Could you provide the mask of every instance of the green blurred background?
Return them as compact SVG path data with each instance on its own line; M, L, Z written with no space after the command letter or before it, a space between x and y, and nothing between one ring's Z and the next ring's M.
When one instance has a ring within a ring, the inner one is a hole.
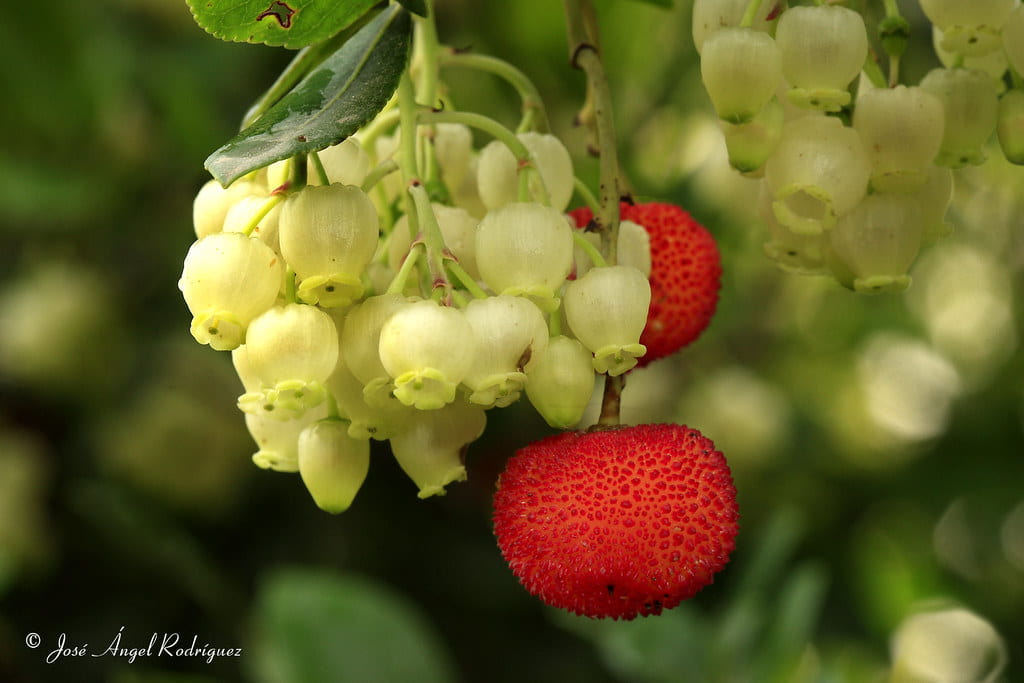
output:
M906 294L866 298L822 280L783 274L762 255L765 230L754 214L756 183L728 171L723 144L700 81L689 29L690 1L667 10L622 0L599 2L624 164L637 195L681 203L715 234L725 269L718 313L707 333L683 353L632 375L623 400L625 421L679 421L703 430L729 458L737 481L744 524L732 562L711 587L675 611L632 623L594 622L553 612L523 592L501 559L490 530L490 495L503 463L517 448L548 432L526 403L491 413L487 434L468 451L469 482L452 486L447 497L423 501L381 445L376 443L369 479L350 510L337 518L318 511L297 476L259 471L248 461L253 448L233 401L241 390L227 356L193 343L176 283L192 235L190 202L206 177L202 160L236 131L241 115L291 57L285 50L218 42L195 26L182 0L69 0L6 7L0 27L0 131L0 523L0 682L101 681L110 683L372 681L885 681L890 638L900 621L925 604L959 604L990 620L1007 645L1011 661L1003 680L1024 680L1024 205L1024 170L1004 164L995 148L987 165L957 172L952 236L921 254ZM578 154L584 143L570 123L583 95L582 75L568 68L561 5L553 0L437 0L441 40L511 60L535 78L556 130ZM153 633L244 652L237 657L65 657L45 663L59 636L102 653L123 626L121 647L145 647ZM457 103L514 124L519 106L512 91L487 77L453 71L446 75ZM935 63L926 31L918 23L904 72L914 81ZM593 182L597 165L578 155L580 174ZM37 650L25 646L30 632L42 636ZM917 20L916 3L900 3Z

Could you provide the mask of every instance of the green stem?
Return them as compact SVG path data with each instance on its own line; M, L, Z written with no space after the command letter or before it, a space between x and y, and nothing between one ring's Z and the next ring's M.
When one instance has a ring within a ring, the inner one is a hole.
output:
M337 401L332 392L328 389L326 393L327 419L339 420L342 418Z
M286 302L290 304L297 303L296 276L295 271L289 266L286 270L286 290L285 294Z
M402 76L398 87L399 105L400 133L398 161L405 181L410 183L419 178L419 172L416 161L416 144L417 108L413 86L407 70Z
M608 426L612 426L620 424L620 416L621 394L624 388L626 375L622 374L615 376L610 376L606 375L600 416L598 420L598 425Z
M286 192L282 191L273 193L246 225L241 232L250 237L257 227L260 221L268 215L270 211L284 200L287 196Z
M365 178L361 188L364 192L368 193L384 178L394 172L399 171L399 166L397 162L392 159L388 159L375 167Z
M400 115L400 110L392 106L390 109L386 107L384 111L380 114L359 133L359 141L364 150L374 158L376 155L375 144L378 137L387 132L392 130L399 121Z
M863 70L873 85L879 88L887 88L887 80L873 54L869 51L864 63Z
M587 81L588 93L592 95L592 124L596 131L599 153L600 178L599 209L595 216L602 240L602 250L609 265L615 265L619 222L619 170L610 89L597 46L596 25L596 15L590 0L563 0L565 10L571 62L575 67L584 71ZM586 25L591 26L591 31L587 32Z
M548 318L549 336L553 338L561 336L562 332L561 327L561 309L556 309L549 314Z
M450 293L452 286L444 270L443 261L446 249L443 236L431 205L429 196L425 188L420 183L412 183L409 188L408 193L412 196L421 232L426 249L426 256L433 290L443 289L446 296Z
M505 61L491 56L462 52L449 47L441 53L440 63L442 67L449 66L470 68L493 74L509 83L518 93L522 102L523 119L531 118L535 120L536 128L539 132L547 132L550 128L543 101L535 85L521 70Z
M474 298L481 299L488 298L488 295L458 262L453 256L446 258L446 267L459 281L463 286Z
M329 177L317 152L312 152L310 158L312 161L318 177L320 184L325 186L331 184Z
M605 267L608 265L598 249L587 239L582 231L578 230L573 230L573 237L575 244L583 250L594 265L598 267Z
M744 28L748 28L752 26L758 12L762 3L762 0L749 0L744 14L740 22L739 27Z
M591 211L596 214L599 210L599 203L597 199L586 184L579 178L576 177L574 179L574 186L576 191L580 196Z
M440 60L439 56L440 50L435 21L435 15L431 0L424 0L427 7L427 17L416 16L416 32L415 41L420 71L417 92L423 102L433 106L437 103L437 98Z
M412 245L400 268L386 290L386 294L399 294L403 293L409 276L424 249L424 243L420 242Z

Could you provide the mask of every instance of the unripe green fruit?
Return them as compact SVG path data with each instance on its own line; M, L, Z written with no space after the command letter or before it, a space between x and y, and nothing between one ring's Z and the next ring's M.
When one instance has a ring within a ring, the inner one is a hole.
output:
M513 203L487 213L478 226L475 240L477 265L482 278L495 293L530 296L547 312L557 307L555 296L571 269L573 258L573 242L572 229L563 214L553 208L534 203Z
M1000 100L999 105L997 131L1000 145L1006 159L1012 163L1020 165L1024 164L1024 90L1014 89L1005 93Z
M782 78L781 54L774 40L768 34L749 28L725 28L713 34L705 43L701 58L701 74L703 83L720 119L733 123L744 123L750 121L772 97Z
M457 387L470 370L475 359L476 341L472 327L461 310L440 305L432 300L422 300L401 308L387 319L381 328L379 349L380 361L394 381L394 394L403 404L423 410L436 410L453 401Z
M324 307L347 306L364 294L361 275L376 250L379 233L377 214L372 202L359 187L334 184L327 186L306 186L287 199L282 208L279 224L280 244L283 256L299 278L298 297L306 303L318 303Z
M859 13L842 6L797 6L781 14L776 33L776 41L780 50L783 75L791 87L788 96L791 101L800 106L827 111L837 111L850 102L849 83L861 72L868 50L867 34L863 19Z
M647 348L638 342L646 324L651 295L649 280L639 271L629 266L610 266L592 269L581 278L569 283L566 287L564 298L566 319L573 333L594 355L594 369L598 372L619 375L633 368Z
M943 140L940 153L934 163L956 169L969 164L976 165L983 163L986 157L983 148L996 126L998 115L998 96L991 78L983 72L971 69L934 69L921 80L920 87L936 96L943 104L945 122Z
M218 350L232 350L243 342L250 322L273 305L281 288L285 271L280 258L263 241L238 233L214 233L195 242L186 255L182 274L178 285L193 316L191 331L196 340Z
M874 194L867 197L854 209L840 219L831 235L831 244L836 254L855 275L853 286L856 291L867 293L904 290L910 285L910 278L906 273L916 256L921 244L922 226L915 213L916 206L912 198L904 194Z
M563 212L567 207L574 191L574 171L571 156L563 143L554 135L529 132L516 135L530 153L545 187L552 207ZM515 157L504 143L494 140L481 150L477 168L477 186L480 198L488 209L496 209L517 201L518 197L518 164ZM539 200L541 195L536 182L530 182L531 199Z
M550 426L561 429L571 428L581 420L593 393L596 381L591 352L577 340L562 335L550 339L546 349L539 354L528 374L526 393L529 401Z
M368 473L370 454L369 441L352 439L348 434L348 421L336 419L329 419L319 421L305 428L298 437L297 456L299 472L304 484L319 508L331 513L340 513L348 509L362 485Z
M413 412L400 431L389 440L394 456L403 470L419 488L418 497L423 498L445 494L445 486L450 483L467 479L464 461L465 448L483 433L486 425L485 409L458 400L438 410Z
M798 119L784 125L780 143L765 165L765 179L774 196L773 211L780 224L799 234L817 234L834 226L837 218L853 208L865 196L870 172L870 165L859 136L855 130L844 126L837 118L828 116L812 116Z
M944 115L942 104L935 96L918 87L906 87L901 85L894 88L878 88L863 91L859 94L853 120L853 127L860 136L871 163L871 185L875 190L885 192L914 190L924 183L926 170L938 154L943 137Z

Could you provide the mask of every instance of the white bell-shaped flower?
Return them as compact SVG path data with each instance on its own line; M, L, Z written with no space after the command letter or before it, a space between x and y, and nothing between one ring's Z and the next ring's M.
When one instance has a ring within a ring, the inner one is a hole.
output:
M402 403L423 410L438 409L455 400L456 388L466 375L475 360L476 342L472 327L461 310L440 305L432 300L422 300L403 307L388 318L381 328L379 349L380 361L394 381L394 394Z
M499 294L525 295L533 298L546 311L554 310L558 305L554 296L571 270L573 258L573 242L572 229L563 214L553 208L534 203L513 203L487 213L479 224L475 239L477 266L481 277L492 290Z
M877 192L913 191L924 183L927 169L937 156L943 139L944 113L942 103L932 94L918 87L900 86L893 88L876 88L863 91L859 94L853 118L853 127L859 134L871 164L871 185Z
M1010 64L1018 74L1024 74L1024 5L1018 5L1013 9L1002 28L1001 37L1004 52Z
M185 257L183 271L178 285L192 314L191 333L198 342L219 350L232 350L245 340L246 330L252 319L273 306L283 283L284 268L280 258L272 249L258 239L248 237L240 233L213 233L193 243Z
M367 401L374 406L391 393L391 378L381 361L379 352L381 328L392 315L402 308L409 305L413 300L396 293L370 297L353 307L347 312L341 335L341 356L353 374L365 388Z
M239 399L239 408L248 413L265 413L280 419L292 419L302 415L306 410L323 402L326 395L324 384L333 372L338 360L338 334L333 321L329 315L313 306L301 304L287 304L269 309L250 324L245 351L249 368L259 378L260 390L243 394Z
M728 27L738 27L747 9L748 0L694 0L692 11L692 35L694 44L698 53L702 53L704 43L713 34ZM779 13L778 3L773 1L764 1L760 5L754 19L752 27L760 31L769 32Z
M1006 644L989 622L964 608L949 607L915 614L903 620L894 634L891 643L893 670L889 680L894 682L953 681L969 681L973 683L995 683L1000 680L1008 660Z
M841 218L831 234L831 245L836 254L855 275L853 286L856 291L868 293L905 290L911 283L907 271L915 259L921 244L923 226L915 214L916 204L909 195L898 193L881 194L877 193L867 197L853 210Z
M646 324L651 295L650 284L646 276L634 268L626 266L609 266L593 269L581 278L569 283L566 287L564 297L566 320L574 335L594 354L593 365L596 371L614 376L624 373L635 366L638 358L646 353L646 347L638 342Z
M763 246L766 255L781 269L787 272L803 275L828 274L828 269L824 261L824 249L828 242L828 234L822 233L812 235L796 233L779 223L772 210L773 198L770 190L765 183L761 183L758 201L758 213L767 225L770 238Z
M415 409L406 406L391 395L390 381L379 390L368 397L364 390L364 385L354 376L346 363L339 360L334 372L328 380L327 387L334 398L342 415L348 420L348 433L351 438L385 440L392 436ZM372 406L368 399L374 401Z
M193 225L197 239L222 231L225 218L230 208L244 197L265 195L266 193L258 184L247 180L241 179L231 184L228 188L224 188L217 180L211 179L204 184L196 195L193 204Z
M473 331L476 342L476 352L473 364L462 381L471 391L467 400L485 407L504 407L518 400L534 358L546 348L548 341L548 329L542 313L534 304L525 298L503 295L484 299L473 299L463 311Z
M991 78L982 71L958 68L952 69L937 68L929 72L920 83L920 87L936 96L943 105L945 125L941 149L934 163L956 169L969 164L976 165L983 163L986 157L983 147L996 127L998 116L998 96Z
M253 463L260 468L283 472L295 472L299 471L298 456L298 446L299 436L306 427L326 417L327 411L326 405L322 404L308 411L297 419L282 421L268 414L246 413L245 418L246 427L259 450L251 456Z
M651 261L650 236L644 227L630 220L621 220L619 228L616 253L618 265L632 266L649 277L652 268ZM577 244L574 248L575 278L581 277L593 267L593 262L581 246ZM591 232L584 232L583 237L599 251L601 239L597 233Z
M565 145L554 135L532 132L524 132L516 135L530 152L550 200L550 205L559 211L566 209L574 191L574 170L571 157ZM488 209L496 209L517 201L518 195L518 164L515 157L504 143L494 139L480 151L477 168L477 187L481 200ZM531 181L531 200L539 200L541 196L535 176Z
M370 460L370 447L368 441L353 438L348 435L348 421L328 418L314 423L303 430L298 437L297 455L299 472L303 482L318 507L335 515L348 509L366 478Z
M719 118L731 123L744 123L750 121L774 95L775 91L782 79L782 64L780 51L773 38L766 33L750 28L724 28L705 40L700 62L702 81Z
M972 0L968 2L961 0L921 0L920 5L925 14L935 27L943 31L942 45L945 50L965 55L978 56L986 54L1000 48L1000 30L1014 7L1014 0Z
M455 123L440 123L435 126L433 137L434 152L441 170L442 178L451 193L460 187L466 177L472 171L473 147L472 133L467 125Z
M779 144L765 165L765 179L775 198L773 210L779 223L800 234L817 234L834 226L837 218L854 207L866 193L870 171L868 158L857 132L843 125L837 118L829 116L812 116L785 123Z
M997 133L1001 148L1007 160L1018 165L1024 164L1024 90L1014 89L1008 91L1000 98L997 125Z
M575 339L560 335L550 339L546 349L538 355L528 373L526 392L529 401L550 426L561 429L568 429L579 423L594 391L596 380L591 352Z
M417 411L406 421L401 430L390 439L392 451L401 468L419 488L418 497L422 499L436 495L443 495L447 484L466 480L466 470L464 464L466 448L482 434L486 425L485 409L458 400L438 410L426 411Z
M431 206L440 228L446 247L472 278L479 279L479 274L476 263L475 250L476 229L479 221L463 209L432 202ZM388 241L388 264L393 271L397 272L409 251L412 240L407 215L403 214L395 223Z
M1010 64L1007 51L998 49L979 56L967 56L944 49L942 45L944 33L933 25L932 30L932 44L935 52L943 66L950 68L955 68L959 67L984 71L993 79L997 92L1001 94L1006 88L1004 76Z
M775 39L781 52L783 75L791 87L788 93L789 100L800 106L828 111L837 111L850 102L849 84L861 71L868 52L868 39L863 19L857 11L834 5L796 6L783 12L778 24Z
M371 169L371 161L368 155L356 138L350 137L341 142L322 150L317 153L321 163L331 184L361 186ZM310 182L319 182L319 174L311 157L308 162L307 176Z
M279 224L281 253L299 278L298 297L306 303L318 303L324 307L345 307L363 295L361 275L377 249L379 230L376 211L370 199L359 187L334 184L327 186L307 186L287 199L282 208Z
M735 124L720 120L720 126L724 136L730 164L734 168L743 173L752 174L762 169L764 164L774 151L780 139L785 119L785 110L782 104L773 96L751 120L745 123Z

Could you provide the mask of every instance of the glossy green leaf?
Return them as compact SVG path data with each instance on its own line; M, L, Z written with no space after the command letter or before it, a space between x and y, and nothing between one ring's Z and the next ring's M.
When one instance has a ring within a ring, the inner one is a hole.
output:
M275 572L260 588L255 607L255 642L251 650L252 678L259 683L383 683L394 681L414 681L418 683L446 683L454 679L450 656L420 611L402 596L381 583L354 575L339 575L322 571L296 569Z
M224 185L251 171L292 156L320 150L344 140L376 115L388 101L396 88L408 58L411 39L411 17L401 6L394 5L382 12L311 72L286 96L207 159L206 168Z
M425 17L428 15L428 9L425 0L398 0L398 2L408 10L418 15Z
M198 25L216 37L226 41L255 43L292 48L301 48L324 40L344 29L369 11L380 0L186 0Z

